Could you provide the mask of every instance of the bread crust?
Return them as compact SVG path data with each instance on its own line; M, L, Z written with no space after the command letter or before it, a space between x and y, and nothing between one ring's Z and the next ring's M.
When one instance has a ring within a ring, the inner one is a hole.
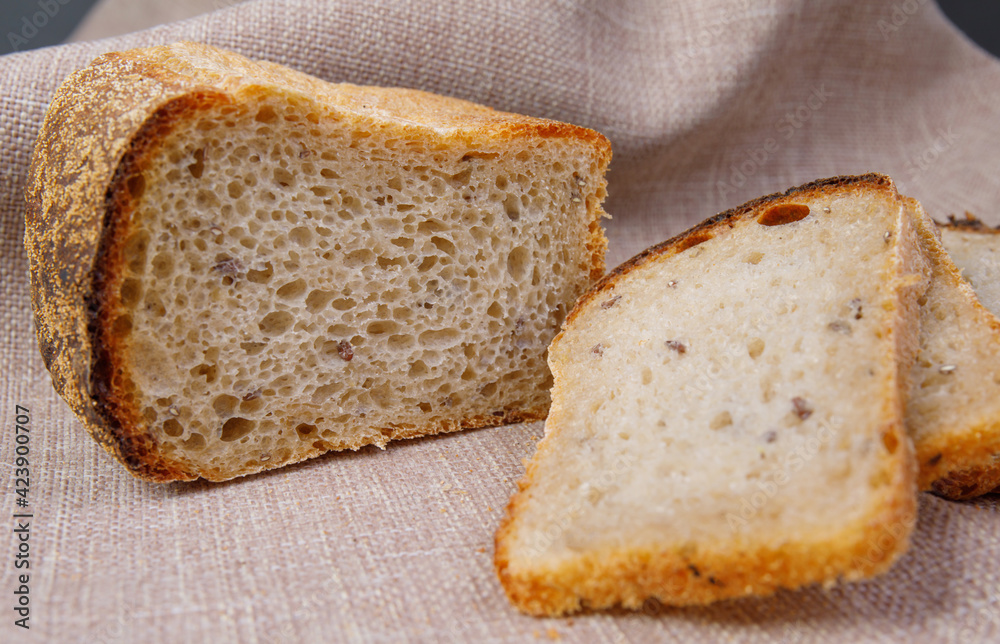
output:
M903 423L905 397L909 390L909 372L918 348L917 299L928 283L904 279L903 275L926 275L927 265L893 182L882 174L828 178L757 199L711 218L689 230L644 251L614 269L580 298L552 345L558 344L579 313L594 300L603 301L625 275L657 260L675 255L711 238L723 227L732 227L736 220L761 213L765 208L845 189L883 191L900 201L899 229L906 242L896 241L899 282L893 285L897 310L892 354L881 358L896 364L894 380L886 383L878 425L884 440L897 440L899 447L884 463L892 481L872 505L874 511L834 534L826 534L805 545L783 544L776 547L725 542L700 544L696 552L674 548L608 549L572 558L543 571L512 571L510 543L515 520L527 502L540 460L554 456L548 428L559 428L563 411L555 391L543 441L529 463L495 536L494 561L496 573L510 601L523 612L540 616L558 616L584 609L601 609L617 605L637 609L649 597L674 605L698 605L734 597L771 594L779 588L796 588L815 582L832 583L836 578L861 579L885 571L908 547L916 515L916 460ZM550 363L558 389L562 366Z
M601 134L579 126L495 111L472 103L415 90L333 85L278 65L253 62L234 54L192 42L107 54L70 76L57 91L39 133L26 187L25 246L29 262L32 303L39 347L56 389L96 441L139 478L158 482L199 478L222 480L285 464L275 461L252 470L198 471L161 453L154 437L144 430L140 410L128 404L129 375L114 326L121 305L117 290L123 260L121 244L127 232L132 203L129 180L138 175L166 132L192 113L224 102L245 101L275 93L303 95L332 107L349 123L376 125L399 134L424 134L455 145L477 146L520 138L557 138L583 142L594 149L600 169L605 171L611 155L610 144ZM389 439L545 418L547 409L534 408L466 418L426 427L384 428L381 433ZM602 276L607 242L600 225L600 198L588 195L590 278ZM367 442L332 446L328 449L358 448ZM329 450L316 448L307 458Z

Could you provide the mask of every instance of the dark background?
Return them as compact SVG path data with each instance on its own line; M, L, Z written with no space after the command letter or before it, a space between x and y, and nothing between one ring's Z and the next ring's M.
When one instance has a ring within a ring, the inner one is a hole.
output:
M58 44L64 41L98 0L0 0L0 54ZM947 16L963 31L982 47L1000 58L1000 3L988 0L936 0ZM32 34L32 27L26 27L25 20L31 21L34 15L47 9L44 26L35 29L35 33L24 39L25 34ZM214 7L206 0L206 12ZM918 0L898 0L901 8L905 1L914 2Z

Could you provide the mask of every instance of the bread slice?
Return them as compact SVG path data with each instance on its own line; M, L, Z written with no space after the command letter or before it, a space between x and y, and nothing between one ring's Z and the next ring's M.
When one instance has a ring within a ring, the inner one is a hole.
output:
M907 547L915 510L915 463L902 418L918 336L918 298L927 286L927 266L902 199L887 176L867 175L829 179L759 199L724 213L627 261L582 297L551 346L549 358L555 381L544 435L496 536L496 573L512 602L523 612L556 616L583 608L638 607L649 597L675 605L696 604L840 579L855 580L884 571Z
M964 279L971 284L980 303L995 315L1000 315L1000 230L988 226L968 212L962 219L949 215L948 222L937 223L941 241L953 262L961 272Z
M921 347L914 370L914 388L907 408L907 426L913 438L920 467L919 483L921 488L952 499L965 499L987 493L1000 486L1000 371L1000 320L983 305L987 303L1000 304L1000 289L993 281L999 272L996 254L1000 239L993 231L971 221L944 227L940 233L917 202L909 202L921 239L932 267L932 282L923 299ZM962 279L962 270L974 285Z
M67 80L54 98L39 137L29 179L26 236L40 348L58 389L93 435L139 477L159 481L201 478L223 480L338 450L428 434L543 418L549 406L546 348L573 302L603 271L605 240L599 223L611 146L604 137L586 128L499 112L470 103L416 91L329 84L285 68L194 43L106 54Z

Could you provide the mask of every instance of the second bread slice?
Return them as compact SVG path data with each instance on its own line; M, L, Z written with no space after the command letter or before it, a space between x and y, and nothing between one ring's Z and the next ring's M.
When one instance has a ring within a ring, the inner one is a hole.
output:
M926 253L932 265L932 282L922 301L921 347L914 369L914 387L907 410L907 425L913 437L920 466L919 486L948 498L966 499L990 492L1000 485L1000 383L995 367L1000 358L1000 320L988 309L999 310L1000 291L993 281L998 269L994 249L997 245L997 234L973 219L943 227L940 233L917 202L909 202Z
M822 582L866 577L886 569L906 548L915 506L915 461L903 424L903 412L918 335L918 298L928 283L926 262L902 200L887 177L870 175L826 180L752 202L717 217L626 262L583 297L551 347L549 360L555 379L546 431L497 536L496 564L499 577L511 601L525 612L551 615L618 604L635 608L651 596L670 604L694 604Z

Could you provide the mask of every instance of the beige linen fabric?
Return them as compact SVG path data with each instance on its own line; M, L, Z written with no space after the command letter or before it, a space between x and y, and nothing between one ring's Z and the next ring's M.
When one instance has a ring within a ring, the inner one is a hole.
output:
M53 391L35 345L22 244L23 186L31 149L48 100L63 77L105 51L189 38L288 65L329 80L422 88L510 110L587 125L610 137L616 154L609 177L609 265L720 210L815 178L873 170L888 173L936 217L969 210L1000 223L1000 65L961 36L928 0L620 1L560 0L260 1L132 35L0 57L0 293L3 345L0 396L0 461L3 471L0 513L0 642L491 642L544 640L630 642L968 642L1000 639L1000 496L953 504L924 494L912 551L886 575L870 582L694 608L588 614L568 620L539 620L519 615L507 603L492 571L492 536L543 424L472 431L329 456L282 470L224 484L152 485L135 480L92 442ZM14 487L14 404L31 409L31 631L14 628Z

